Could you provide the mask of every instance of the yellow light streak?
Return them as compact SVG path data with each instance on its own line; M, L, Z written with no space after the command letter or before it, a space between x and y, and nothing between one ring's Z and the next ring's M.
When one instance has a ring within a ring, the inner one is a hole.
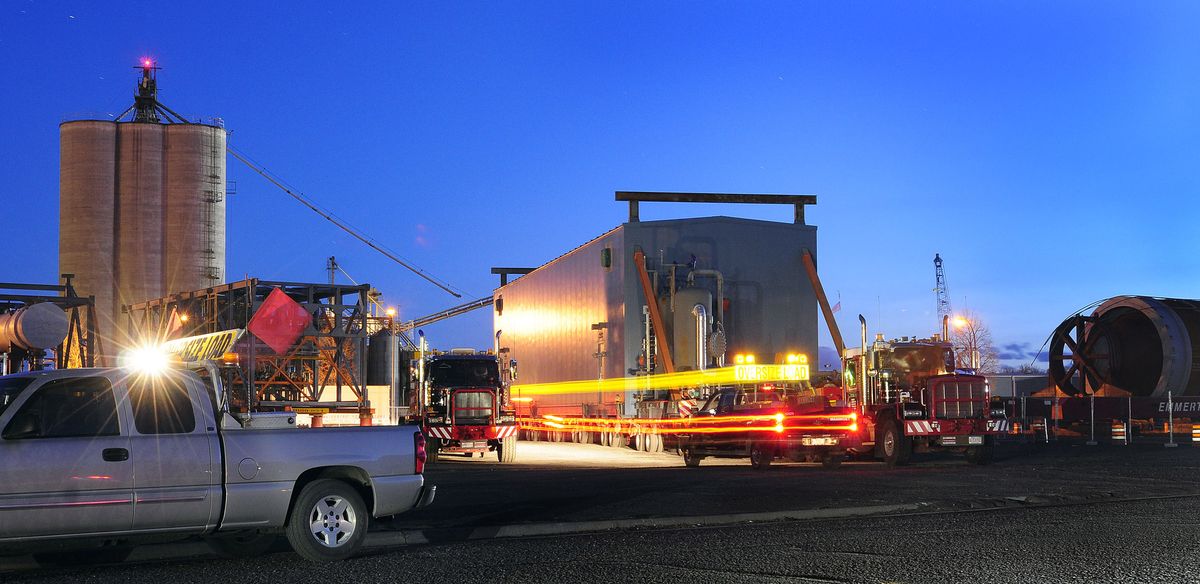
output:
M587 380L533 384L519 384L511 386L513 393L520 395L514 401L535 396L568 394L621 393L632 391L666 390L687 387L709 386L751 382L755 383L777 381L805 381L810 379L809 365L802 361L798 364L778 365L768 364L760 365L746 364L720 368L653 375L616 378L600 380Z

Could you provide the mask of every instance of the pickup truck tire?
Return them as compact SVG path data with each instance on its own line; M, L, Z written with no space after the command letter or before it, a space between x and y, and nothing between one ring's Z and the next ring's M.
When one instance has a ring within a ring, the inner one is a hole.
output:
M845 455L837 453L827 452L822 455L821 462L823 468L830 470L838 468L845 459Z
M694 468L699 466L703 457L690 448L684 448L682 451L683 459L686 467Z
M294 551L307 560L315 562L325 562L343 560L353 555L364 541L370 521L370 515L361 497L355 489L346 483L335 479L320 479L310 483L302 489L290 513L286 529L286 535Z
M772 447L761 442L753 442L750 446L750 460L752 468L756 470L766 470L770 465L775 452Z
M133 546L122 545L108 547L72 550L68 551L39 552L32 555L36 562L43 567L68 566L81 566L93 564L119 563L125 560L133 551Z
M205 542L212 551L218 555L226 558L239 559L256 557L267 553L279 538L277 533L243 532L224 535L217 535L206 538Z
M516 442L515 437L508 437L499 441L496 448L497 458L500 463L513 463L516 459Z
M986 437L984 446L972 446L967 448L965 453L966 459L969 463L977 465L986 465L992 462L995 448L990 436Z
M881 449L885 463L889 467L893 467L906 464L911 456L912 450L912 442L911 438L903 436L896 421L888 421L884 425L880 434Z

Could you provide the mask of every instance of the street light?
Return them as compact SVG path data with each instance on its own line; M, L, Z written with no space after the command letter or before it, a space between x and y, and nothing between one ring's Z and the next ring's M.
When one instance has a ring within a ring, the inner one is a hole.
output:
M965 329L963 334L967 335L966 342L969 355L970 368L977 371L979 367L979 352L977 344L977 336L972 322L963 316L957 316L953 318L953 323L957 329Z

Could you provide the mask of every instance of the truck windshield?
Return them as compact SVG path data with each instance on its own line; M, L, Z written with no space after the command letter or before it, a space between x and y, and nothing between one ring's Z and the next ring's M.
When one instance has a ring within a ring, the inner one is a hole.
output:
M456 360L449 359L432 362L428 366L428 373L430 382L433 387L498 387L498 368L495 361L476 359L466 359Z
M923 384L924 380L930 377L947 373L948 358L947 351L943 346L926 346L897 347L888 358L888 366L893 369L897 376L898 384L902 387L911 387Z
M33 378L20 378L0 379L0 416L7 409L28 386L32 383Z

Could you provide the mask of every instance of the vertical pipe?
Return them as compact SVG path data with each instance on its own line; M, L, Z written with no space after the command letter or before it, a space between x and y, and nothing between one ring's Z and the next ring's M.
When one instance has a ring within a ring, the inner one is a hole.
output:
M696 321L695 327L696 341L696 369L702 371L706 368L707 360L707 322L708 318L706 309L704 305L699 303L693 306L692 313Z
M865 414L865 406L870 405L874 402L873 397L867 387L867 361L868 357L867 352L867 323L865 318L861 313L858 317L860 322L860 347L861 351L860 356L860 368L859 385L861 396L860 402L863 404Z
M1090 439L1086 444L1090 446L1098 445L1095 438L1095 395L1094 393L1090 395L1089 405L1090 413Z
M1168 391L1168 399L1167 403L1168 415L1168 426L1169 440L1165 447L1172 448L1177 446L1174 440L1173 413L1173 398L1172 391Z
M1127 423L1126 442L1127 444L1131 442L1132 434L1132 396L1127 396Z

